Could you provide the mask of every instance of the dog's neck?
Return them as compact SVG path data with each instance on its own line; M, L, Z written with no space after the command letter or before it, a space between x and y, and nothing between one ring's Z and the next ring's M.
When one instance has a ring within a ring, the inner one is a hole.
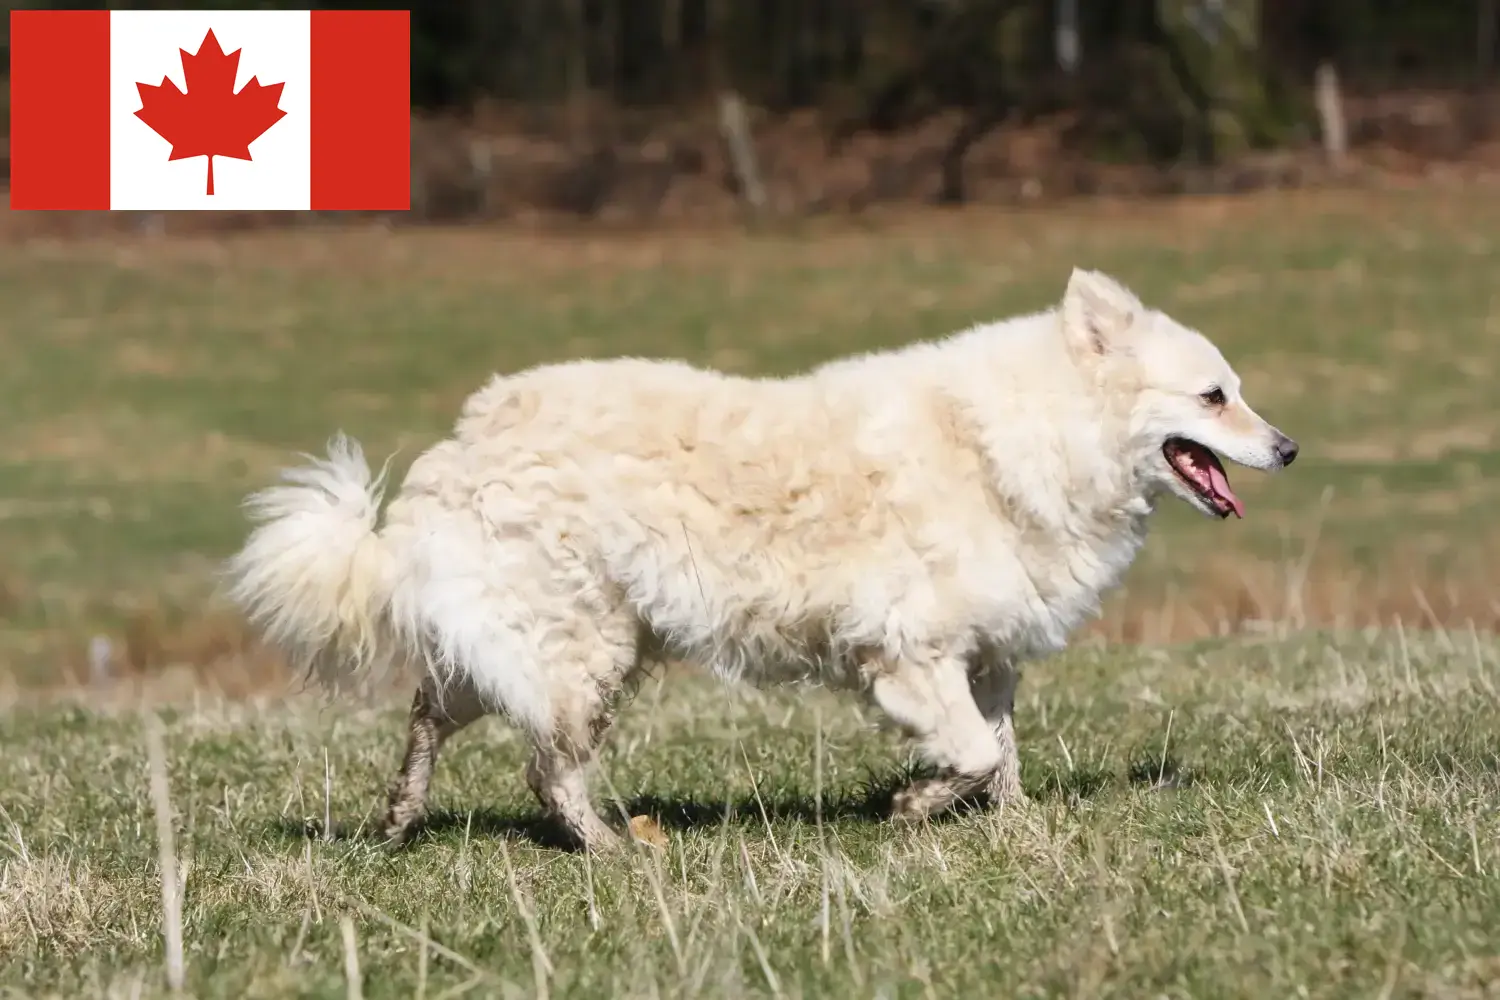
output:
M964 348L953 353L953 365L942 391L952 400L955 418L982 461L998 499L1027 522L1049 531L1090 534L1102 528L1117 531L1120 520L1141 521L1155 507L1129 457L1133 452L1125 398L1112 408L1110 394L1099 389L1089 373L1079 367L1050 328L1053 315L1044 314L963 334ZM1039 371L1047 373L1040 381L1030 374Z

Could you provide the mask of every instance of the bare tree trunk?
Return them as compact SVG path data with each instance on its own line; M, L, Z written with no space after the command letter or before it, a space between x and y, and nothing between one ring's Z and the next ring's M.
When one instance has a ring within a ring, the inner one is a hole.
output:
M1007 108L997 101L972 109L944 151L940 166L941 178L938 202L945 205L959 205L967 201L968 195L964 171L965 158L971 148L1005 118Z
M661 36L664 50L668 52L675 52L681 40L681 30L682 0L664 0L662 10Z
M605 43L602 73L602 91L612 99L619 97L619 56L622 44L623 19L620 15L619 0L605 0L602 11L601 37Z
M720 125L743 199L756 219L765 217L768 206L768 198L762 181L751 132L743 101L737 92L725 90L720 93Z
M1065 73L1072 74L1077 71L1081 58L1081 39L1080 34L1078 0L1056 0L1056 13L1055 46L1058 65Z
M1260 62L1261 0L1156 0L1159 31L1156 38L1192 110L1193 142L1199 161L1207 164L1246 148L1275 139L1280 125L1266 86Z
M668 100L675 101L681 98L683 89L681 40L682 0L664 0L662 9L661 40L663 52L667 61L666 73Z
M1493 76L1500 33L1500 0L1479 0L1477 40L1477 77L1483 83L1489 83Z
M715 92L720 92L728 88L729 73L726 34L729 0L706 0L707 4L708 36L708 81L710 89Z
M760 218L766 211L768 200L762 181L744 102L732 82L728 58L726 34L729 0L709 0L707 12L709 21L709 91L717 94L720 129L736 179L742 199L750 210L752 218Z
M1315 102L1321 128L1322 143L1330 164L1337 172L1345 169L1347 156L1347 129L1341 92L1336 71L1331 62L1323 62L1317 69L1315 77Z
M570 133L575 145L582 143L586 130L588 77L588 36L584 0L567 0L569 24L572 36L568 48L567 81Z
M951 57L954 46L962 40L971 28L967 6L954 5L947 8L943 21L922 40L922 47L910 64L895 67L872 91L855 114L839 124L833 137L835 149L845 139L863 129L886 130L896 125L905 106L920 89L924 79ZM882 50L881 61L888 55L889 39L866 39L863 55L868 62L872 57L872 49ZM876 25L876 30L888 33L906 25ZM875 19L866 18L866 29L870 29L869 21ZM890 8L881 7L889 14Z

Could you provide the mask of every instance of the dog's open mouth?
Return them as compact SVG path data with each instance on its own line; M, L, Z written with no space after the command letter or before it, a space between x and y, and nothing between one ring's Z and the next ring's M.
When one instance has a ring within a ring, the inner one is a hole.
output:
M1215 454L1205 446L1184 438L1170 438L1163 447L1163 453L1169 465L1182 481L1199 496L1203 498L1222 519L1232 513L1240 519L1244 517L1244 505L1231 488L1224 468Z

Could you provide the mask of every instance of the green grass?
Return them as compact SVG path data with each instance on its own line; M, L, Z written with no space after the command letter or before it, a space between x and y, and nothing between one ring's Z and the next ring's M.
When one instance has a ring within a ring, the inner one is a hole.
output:
M440 761L429 827L405 850L389 855L363 828L399 755L402 713L209 703L165 714L181 863L189 992L199 997L344 996L343 915L352 918L366 997L414 996L427 932L427 997L472 981L473 996L858 996L1483 997L1500 976L1500 763L1496 644L1469 636L1383 635L1204 644L1167 653L1082 650L1028 672L1017 716L1030 806L902 829L882 818L889 787L908 770L900 744L851 703L824 695L731 694L691 673L648 686L615 732L598 781L603 799L661 820L669 845L595 860L554 849L520 777L525 747L499 723L484 723L456 739ZM161 992L160 884L141 725L133 712L93 706L4 716L0 736L14 751L1 759L0 989L62 996ZM325 752L336 838L323 840Z
M427 997L468 982L476 995L669 996L1492 996L1500 986L1497 785L1495 531L1500 202L1462 191L1414 190L899 218L755 236L713 233L546 236L486 231L305 231L233 238L0 243L0 729L0 991L76 997L161 990L160 881L137 700L165 703L192 993L201 996L345 996L341 916L352 916L366 997L416 993L427 925ZM498 723L467 732L440 761L433 823L411 849L389 856L361 830L399 756L405 705L339 710L305 698L221 699L267 679L211 597L214 566L245 537L238 500L341 427L402 470L493 371L584 354L675 355L744 372L781 372L1054 303L1073 265L1103 267L1216 340L1242 373L1251 403L1304 446L1286 476L1235 475L1249 518L1220 524L1171 508L1102 623L1076 652L1028 671L1017 716L1032 807L901 830L884 821L885 798L911 768L901 744L847 703L815 694L725 692L688 673L646 691L612 738L602 771L630 813L658 817L670 846L596 862L553 848L521 780L522 746ZM93 634L107 635L142 680L64 693ZM325 806L340 836L320 837Z

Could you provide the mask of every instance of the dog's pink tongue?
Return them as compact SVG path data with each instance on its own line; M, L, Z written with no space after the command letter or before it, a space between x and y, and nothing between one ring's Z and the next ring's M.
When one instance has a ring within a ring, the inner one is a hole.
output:
M1230 504L1237 518L1244 518L1244 504L1233 491L1224 472L1216 463L1209 467L1208 472L1212 488L1219 496Z

